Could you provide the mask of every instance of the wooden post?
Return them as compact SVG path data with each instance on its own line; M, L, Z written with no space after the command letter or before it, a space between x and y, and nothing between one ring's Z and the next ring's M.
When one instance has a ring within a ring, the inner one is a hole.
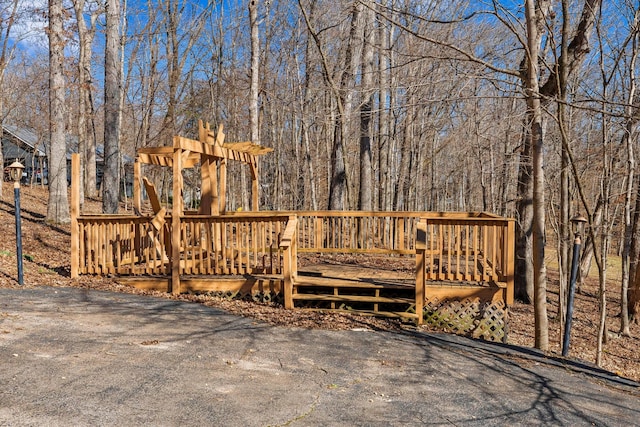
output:
M138 158L136 158L134 164L134 170L133 193L134 191L133 198L133 206L135 214L140 215L141 213L141 206L142 202L141 193L141 184L140 186L141 178L141 164Z
M213 204L212 199L212 195L211 180L209 175L210 171L209 165L212 160L210 156L201 153L200 157L201 169L200 167L201 179L201 201L199 209L199 214L206 215L211 215L212 208Z
M79 241L78 218L80 211L80 154L74 153L71 158L71 242L71 278L74 279L78 277L79 273L79 247L80 243Z
M218 179L217 175L218 173L217 160L212 158L209 163L209 175L211 190L212 197L211 198L211 215L220 215L219 196Z
M216 181L214 188L217 193L214 193L214 203L216 207L215 209L216 215L223 214L226 212L226 192L227 170L226 164L227 160L222 149L225 137L224 130L224 126L220 124L217 131L214 142L214 155L221 160L216 172L219 172L219 183Z
M283 284L284 304L286 309L294 308L293 297L293 285L297 271L297 250L296 246L297 238L297 216L295 215L290 216L284 231L281 237L280 247L283 249Z
M511 306L514 302L514 287L515 265L515 221L512 219L507 219L507 226L506 235L504 236L502 244L504 245L505 261L503 268L507 284L506 291L506 304Z
M224 158L220 160L220 181L219 185L220 189L219 191L220 207L219 212L222 214L226 213L226 196L227 174L227 160L228 159Z
M397 248L401 250L405 250L406 249L405 242L406 241L405 234L405 224L406 218L398 218L397 225L398 225L398 229L397 233L399 241L398 242L398 246Z
M201 203L199 209L199 213L205 215L212 215L213 207L213 193L210 163L215 163L215 160L211 156L204 154L200 154L201 172ZM209 144L208 138L209 124L207 123L205 127L201 119L199 122L199 141L203 144Z
M259 185L258 164L256 156L251 156L251 160L250 164L252 180L252 211L259 212Z
M180 285L180 266L181 244L181 231L180 227L181 223L182 207L182 150L176 147L174 141L173 166L173 197L171 239L171 257L170 261L171 271L171 294L178 294L181 292Z
M424 309L426 285L425 270L426 240L427 222L425 217L416 224L416 239L415 243L416 261L416 277L415 300L415 308L417 319L417 324L419 325L423 323L423 313Z
M295 221L295 228L296 230L292 238L291 246L292 250L291 255L292 253L292 279L294 282L297 278L298 270L298 263L297 259L298 255L298 222L297 215L295 215L288 218Z
M256 179L252 179L252 211L256 211L255 212L259 211L259 189L258 180Z
M211 192L210 209L210 215L219 215L220 211L219 202L218 173L217 159L215 155L210 157L207 164L208 170L209 187ZM215 140L213 137L208 123L207 123L205 135L204 135L206 143L214 147L214 154L216 151L216 146L219 142L219 138L225 138L220 128Z
M323 224L323 217L317 216L314 220L314 226L315 236L314 235L315 242L315 246L312 247L316 249L321 249L325 247L324 239Z
M291 246L284 247L283 259L284 257L283 274L283 285L284 303L285 309L291 309L295 306L293 305L292 288L292 276L291 271L292 261Z

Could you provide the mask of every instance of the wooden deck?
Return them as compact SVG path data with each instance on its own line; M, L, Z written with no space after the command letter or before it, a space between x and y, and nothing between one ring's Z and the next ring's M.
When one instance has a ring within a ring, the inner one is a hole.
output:
M425 306L448 300L474 299L486 303L501 302L507 305L513 303L514 221L485 213L449 212L352 212L348 211L252 212L211 215L185 212L173 206L170 211L155 200L153 216L135 215L82 215L79 206L79 158L73 155L72 172L71 273L74 278L81 274L114 275L137 287L175 293L194 292L220 292L228 295L263 296L282 301L286 308L299 307L320 310L344 310L383 316L400 316L422 322ZM339 255L389 258L381 265L367 268L365 263L326 262ZM174 147L173 163L180 163L179 147ZM317 262L299 263L302 256L315 257ZM396 260L404 265L401 269L393 267Z

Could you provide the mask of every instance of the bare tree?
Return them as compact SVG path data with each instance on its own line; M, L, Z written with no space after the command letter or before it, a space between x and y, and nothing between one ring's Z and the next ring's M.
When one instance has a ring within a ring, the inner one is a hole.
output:
M119 141L120 129L120 116L119 112L121 92L121 73L119 48L120 44L120 0L111 0L106 3L106 30L105 63L104 104L104 165L102 186L103 190L103 213L116 213L118 210L120 182L120 145Z
M259 102L259 77L260 45L258 19L258 0L249 0L249 6L251 41L251 62L250 73L251 77L249 109L250 111L250 135L251 141L259 143L259 124L258 120Z
M2 146L2 141L4 118L4 101L5 95L4 90L5 74L7 67L13 56L17 43L11 44L9 43L12 36L12 29L17 17L19 0L13 0L9 2L3 2L0 8L1 19L0 22L0 101L0 165L4 170L4 162ZM2 196L3 190L3 179L0 179L0 197Z
M362 50L362 74L361 85L364 98L361 104L360 111L360 160L359 164L360 170L359 205L359 210L368 211L373 210L372 194L373 196L372 158L371 137L373 98L373 85L375 36L376 32L374 23L375 15L371 8L366 8L363 12L364 42Z
M338 113L335 117L335 125L333 133L333 141L331 151L331 176L329 188L329 209L335 210L344 209L345 203L348 199L348 168L346 160L346 144L349 137L352 109L352 88L353 74L357 66L358 56L355 51L357 43L357 38L361 29L359 16L362 8L361 4L356 0L351 7L351 25L350 34L344 60L344 66L339 74L339 84L334 78L330 70L330 65L318 33L315 29L301 0L297 2L303 14L309 32L313 39L320 54L323 73L325 79L329 85L337 107Z
M49 166L49 197L46 221L54 223L66 223L70 221L67 191L67 175L65 129L66 117L64 68L64 49L65 45L64 32L64 12L62 0L49 0L49 71L50 127Z
M640 37L640 29L638 25L640 21L640 6L634 12L633 19L628 40L631 45L631 50L627 67L629 80L627 100L625 128L622 137L622 145L627 151L627 166L624 211L624 236L622 256L621 312L620 333L625 336L630 336L630 313L635 305L635 301L630 301L631 258L639 254L632 252L633 246L634 226L632 222L634 183L636 179L636 167L634 141L638 136L637 126L640 121L640 114L633 105L638 100L637 93L636 70Z
M260 67L260 43L259 34L258 11L258 0L249 0L249 7L250 26L251 36L251 59L250 74L251 78L250 89L249 102L250 120L249 124L250 128L250 138L252 142L259 143L260 139L259 130L259 89ZM258 206L252 206L252 210L258 210Z
M539 22L535 7L534 0L525 0L525 10L527 29L527 48L525 90L528 110L527 115L531 130L532 159L533 193L532 205L533 209L533 248L534 282L535 347L546 351L549 345L548 330L548 321L546 305L546 266L544 258L545 220L545 202L543 156L543 141L542 108L539 96L539 75L538 62L541 38L538 33Z
M301 111L301 137L304 150L304 166L306 182L306 188L308 188L311 207L314 211L318 209L317 185L316 181L317 177L313 160L310 141L310 128L312 105L311 106L312 99L310 87L312 76L312 72L311 43L308 37L305 41L305 64L304 79L301 97L302 106ZM316 2L311 2L309 13L310 20L314 19Z
M92 51L97 19L102 11L101 5L96 2L91 2L87 4L85 0L74 0L74 5L79 39L78 54L78 110L78 150L81 156L81 178L83 182L82 194L91 197L95 197L97 192L96 181L96 137L94 119L92 65ZM89 12L89 24L88 26L85 17L85 12Z

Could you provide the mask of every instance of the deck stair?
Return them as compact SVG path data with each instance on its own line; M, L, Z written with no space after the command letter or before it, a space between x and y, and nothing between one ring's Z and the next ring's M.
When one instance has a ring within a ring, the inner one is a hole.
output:
M293 284L293 300L296 307L311 309L321 311L325 310L349 312L367 315L415 319L415 284L410 280L401 278L367 277L372 275L353 274L347 278L350 269L346 267L342 274L335 274L325 271L300 271Z

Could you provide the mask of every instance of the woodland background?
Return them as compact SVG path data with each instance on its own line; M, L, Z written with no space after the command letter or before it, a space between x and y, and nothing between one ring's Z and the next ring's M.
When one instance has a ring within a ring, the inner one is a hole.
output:
M96 196L95 145L104 143L106 159L102 192L104 212L117 210L123 154L133 156L139 147L169 145L172 135L196 136L198 119L225 126L228 141L250 140L275 149L260 163L261 209L333 209L451 211L486 211L517 219L517 283L519 299L535 304L535 346L548 349L545 247L558 253L560 306L565 299L573 236L569 219L580 213L588 219L580 265L583 277L594 262L599 278L598 358L607 337L607 256L621 256L620 333L627 336L640 300L640 283L635 274L640 245L637 155L639 114L637 90L640 4L637 0L410 1L406 0L280 1L110 0L50 0L48 5L32 1L0 0L0 120L33 129L48 145L50 164L49 221L64 222L67 218L65 140L70 134L80 142L85 196ZM247 170L230 170L228 205L229 210L249 207ZM149 169L158 189L169 199L170 177ZM185 172L185 182L196 189L197 171Z

